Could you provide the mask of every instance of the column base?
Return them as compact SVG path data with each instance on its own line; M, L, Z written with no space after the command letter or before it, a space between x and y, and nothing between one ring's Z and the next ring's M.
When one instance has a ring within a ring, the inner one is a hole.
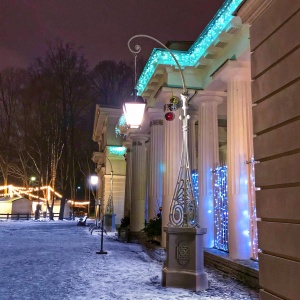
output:
M116 231L115 220L115 218L116 214L105 214L104 217L104 227L107 232L112 232Z
M206 232L206 228L187 228L165 227L163 228L167 235L166 254L166 260L162 272L162 286L183 288L195 291L200 291L208 288L208 279L207 274L204 270L203 245L203 236Z

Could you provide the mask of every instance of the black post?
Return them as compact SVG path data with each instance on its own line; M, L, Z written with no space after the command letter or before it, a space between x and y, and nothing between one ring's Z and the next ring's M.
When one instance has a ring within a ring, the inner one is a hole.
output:
M101 229L101 247L100 251L97 251L96 254L107 254L107 252L105 251L103 251L103 236L104 226L103 228L104 224L104 220L102 216L102 220L101 224L102 222Z

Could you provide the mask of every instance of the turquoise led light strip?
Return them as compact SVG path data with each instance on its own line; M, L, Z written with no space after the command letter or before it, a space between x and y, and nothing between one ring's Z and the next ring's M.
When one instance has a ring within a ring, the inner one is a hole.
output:
M118 123L115 127L115 131L116 135L121 135L120 128L121 127L126 127L126 119L124 114L123 113L119 119Z
M125 127L126 125L126 119L124 114L122 114L118 122L118 126Z
M240 4L244 0L227 0L219 10L214 17L206 27L195 42L188 51L172 51L179 63L181 67L194 66L198 61L202 55L206 52L208 48L214 41L218 36L226 27L233 18L232 14ZM136 86L139 95L142 94L148 84L149 81L153 75L158 65L162 64L169 65L173 65L175 64L174 60L167 50L163 49L159 49L155 48L149 58L147 63L138 81Z
M116 155L123 156L126 152L126 147L112 146L107 146L108 155Z

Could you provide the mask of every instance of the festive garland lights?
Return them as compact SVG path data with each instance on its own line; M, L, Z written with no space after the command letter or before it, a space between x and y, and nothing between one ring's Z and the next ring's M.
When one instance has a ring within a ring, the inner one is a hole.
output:
M126 119L124 114L123 113L119 119L118 123L115 127L115 130L116 136L119 135L124 137L125 135L126 134L122 134L120 128L121 127L126 127Z
M108 155L114 155L123 156L126 152L126 147L114 146L107 146Z
M227 166L217 167L214 171L215 178L214 185L214 211L215 221L214 219L215 225L215 248L225 251L228 251L228 201L227 194L228 196L227 183Z
M192 182L194 191L194 195L196 202L197 206L198 204L198 197L199 193L198 188L198 174L196 170L193 170L191 174L192 178Z
M257 162L256 162L253 157L250 161L251 170L250 171L250 185L251 183L250 190L251 199L250 216L251 236L252 257L252 259L257 260L258 260L258 251L259 253L258 244L258 240L257 223L256 206L256 202L255 191L261 189L255 187L255 171L254 167Z

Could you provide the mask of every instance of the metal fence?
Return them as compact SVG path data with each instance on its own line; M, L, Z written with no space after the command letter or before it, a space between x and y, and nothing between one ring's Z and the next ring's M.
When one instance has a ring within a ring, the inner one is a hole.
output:
M35 219L35 214L23 213L12 214L6 213L7 214L0 213L0 220L30 220ZM39 219L45 219L49 218L49 213L42 213ZM59 213L54 213L53 216L54 218L58 218L59 217Z

